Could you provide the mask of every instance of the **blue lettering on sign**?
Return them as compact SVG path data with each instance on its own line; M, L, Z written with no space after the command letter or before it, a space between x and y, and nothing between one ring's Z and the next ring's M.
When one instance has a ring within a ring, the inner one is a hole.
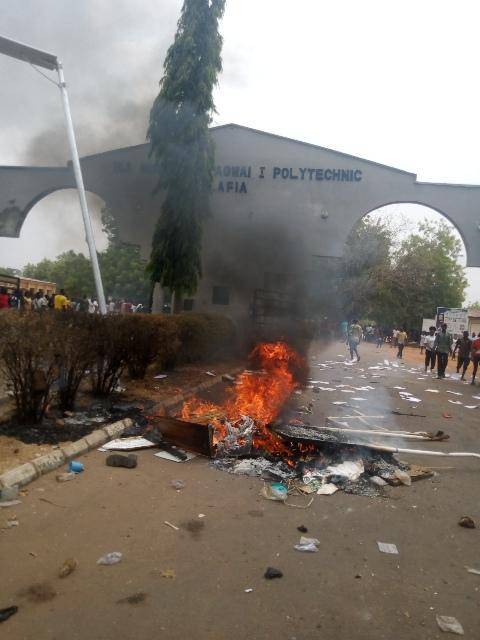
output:
M220 178L225 177L232 177L236 178L240 177L245 178L251 178L251 166L229 165L220 165L215 167L215 176Z
M225 182L223 181L219 181L217 191L223 193L236 193L247 194L247 187L245 182L235 181L229 181Z
M274 166L272 176L274 180L281 178L282 180L323 181L323 180L337 182L358 182L362 181L363 175L361 170L329 168L315 168L301 167L297 168L287 167L282 167ZM263 177L263 170L260 176Z

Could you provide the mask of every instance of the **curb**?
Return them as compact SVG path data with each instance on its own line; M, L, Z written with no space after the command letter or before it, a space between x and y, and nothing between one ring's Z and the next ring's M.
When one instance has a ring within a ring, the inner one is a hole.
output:
M85 437L23 464L5 472L0 477L0 489L16 485L23 487L39 477L60 467L67 462L103 445L108 441L121 436L125 429L133 425L132 419L126 418L94 431ZM155 408L162 408L166 410L176 406L200 391L213 387L221 381L221 375L200 384L183 394L176 395L167 401L158 404ZM244 370L240 367L232 371L229 375L234 375Z
M134 423L129 417L125 419L111 424L103 428L94 431L84 438L54 450L49 453L34 459L30 462L23 464L3 473L0 477L0 489L6 487L11 487L15 485L24 486L41 476L60 467L70 460L79 456L106 443L109 440L121 434L125 429Z

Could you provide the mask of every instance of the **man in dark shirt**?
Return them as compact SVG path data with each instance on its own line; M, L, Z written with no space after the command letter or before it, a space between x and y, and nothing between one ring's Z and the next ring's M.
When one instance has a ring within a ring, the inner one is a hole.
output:
M440 332L436 336L434 346L437 353L437 370L439 379L445 378L445 372L448 361L448 357L450 353L453 341L453 338L451 334L447 332L447 323L442 323Z
M468 331L463 331L463 337L457 339L453 352L454 357L458 350L457 363L457 373L459 373L461 367L463 367L462 371L461 380L465 379L464 377L470 362L471 342Z

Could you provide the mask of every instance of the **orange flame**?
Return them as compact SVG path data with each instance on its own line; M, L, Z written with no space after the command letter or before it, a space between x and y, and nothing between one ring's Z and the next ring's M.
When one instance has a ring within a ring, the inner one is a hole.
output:
M262 343L256 346L249 358L260 365L261 370L253 372L246 371L241 374L230 398L221 406L194 398L183 405L181 413L181 419L199 422L209 422L215 426L214 444L218 444L226 435L226 429L222 421L226 419L230 422L234 422L244 416L248 416L254 420L256 427L256 432L253 439L254 445L274 453L288 455L289 451L281 439L268 429L267 425L278 416L282 407L292 392L298 385L294 377L294 371L303 365L302 357L283 341L273 343Z

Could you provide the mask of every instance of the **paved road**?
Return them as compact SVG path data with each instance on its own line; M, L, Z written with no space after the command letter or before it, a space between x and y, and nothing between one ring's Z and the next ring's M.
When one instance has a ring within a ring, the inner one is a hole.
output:
M159 460L149 451L143 451L136 470L112 469L104 465L104 454L95 451L84 457L86 472L74 482L57 485L53 473L32 484L20 507L0 510L0 524L16 514L20 525L0 533L0 608L16 603L21 610L0 627L10 640L84 639L109 640L164 638L214 640L306 640L322 638L357 640L427 640L444 637L435 622L435 614L456 616L464 626L466 638L478 639L480 577L466 572L464 565L480 567L479 530L460 529L456 521L466 513L480 522L479 490L480 460L417 459L441 468L437 478L390 490L391 499L372 499L338 493L331 497L317 496L309 510L295 509L259 498L260 480L231 476L210 468L205 460L197 459L182 465ZM312 367L312 378L332 383L364 386L367 380L377 380L372 391L355 391L366 401L348 401L368 415L389 415L381 423L413 429L446 429L451 435L451 442L428 446L446 450L480 450L478 435L480 411L448 403L449 398L473 405L480 390L453 380L435 381L401 368L368 370L392 355L391 349L379 355L368 344L362 348L362 362L352 366ZM306 395L315 399L314 423L327 415L345 415L345 411L330 403L350 395L339 390ZM396 417L388 413L393 407L411 408L392 387L402 386L423 400L415 411L427 414L427 418ZM301 523L321 541L319 554L301 554L293 550ZM45 581L56 595L42 602L33 602L19 591ZM312 351L312 364L338 359L344 348L339 345ZM62 561L73 556L80 562L77 570L63 581L56 576ZM96 559L108 551L122 551L122 563L109 567L96 566ZM267 582L262 576L268 565L283 570L284 578ZM376 541L396 543L399 556L381 554ZM146 594L143 602L132 604L118 601L137 593ZM178 493L169 486L172 479L183 479L187 487ZM164 525L165 519L179 526L178 532ZM173 570L175 578L161 577L164 570ZM444 393L448 389L464 395L460 396ZM440 390L439 394L425 392L427 388ZM407 351L406 361L416 361ZM441 417L447 410L454 418Z

